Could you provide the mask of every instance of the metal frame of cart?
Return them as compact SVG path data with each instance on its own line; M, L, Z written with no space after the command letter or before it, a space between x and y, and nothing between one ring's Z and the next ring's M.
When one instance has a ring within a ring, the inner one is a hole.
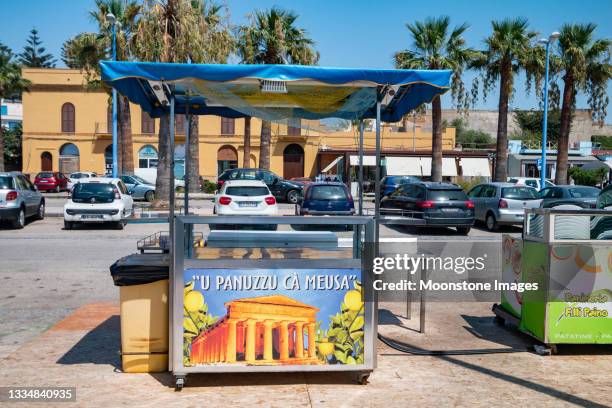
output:
M171 353L169 357L170 369L177 377L177 381L184 381L184 376L191 373L264 372L329 371L353 371L365 376L376 367L376 342L377 310L376 293L372 291L365 295L364 309L365 327L364 346L364 364L352 365L339 364L335 365L262 365L254 366L232 365L202 365L187 367L183 365L182 347L174 345L183 341L183 283L184 271L193 268L215 269L220 268L252 269L267 268L315 269L356 268L361 270L364 290L371 287L371 265L373 254L373 245L374 221L368 217L303 217L295 216L273 217L254 217L242 216L238 217L208 216L178 216L175 220L175 231L173 265L170 281L171 324L170 347ZM191 244L189 240L189 226L224 224L229 222L249 225L268 224L335 225L346 224L354 227L352 254L354 258L348 259L226 259L214 260L189 258L184 256L190 252Z

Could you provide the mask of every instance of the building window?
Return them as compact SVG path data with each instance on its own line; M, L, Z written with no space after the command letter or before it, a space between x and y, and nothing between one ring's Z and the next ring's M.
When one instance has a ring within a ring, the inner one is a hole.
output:
M69 103L62 104L61 113L61 126L62 132L67 133L75 133L75 108L73 104Z
M139 154L139 168L157 168L158 160L158 154L155 148L150 145L146 145L140 149Z
M299 126L298 124L298 127L288 126L287 128L287 132L288 136L301 136L301 127L299 127L300 124L301 126L301 122L298 122Z
M109 104L107 108L107 133L112 134L113 123L113 119L112 104Z
M234 135L235 133L235 119L233 118L229 118L221 117L221 134L224 135Z
M141 133L146 134L154 134L155 132L155 121L146 111L142 111L141 114Z
M179 114L175 115L175 130L176 134L185 134L185 115L184 115Z

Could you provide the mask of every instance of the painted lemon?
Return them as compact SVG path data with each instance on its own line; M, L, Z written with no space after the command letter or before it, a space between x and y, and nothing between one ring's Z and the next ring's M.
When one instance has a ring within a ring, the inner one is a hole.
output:
M330 342L329 343L327 338L323 338L321 342L318 343L318 351L323 355L326 357L334 352L334 344Z
M198 291L189 291L184 297L184 305L188 312L195 312L199 310L203 306L204 300L203 294Z
M354 311L360 310L363 304L361 297L361 293L359 291L355 290L349 290L345 295L344 299L344 303L349 310Z

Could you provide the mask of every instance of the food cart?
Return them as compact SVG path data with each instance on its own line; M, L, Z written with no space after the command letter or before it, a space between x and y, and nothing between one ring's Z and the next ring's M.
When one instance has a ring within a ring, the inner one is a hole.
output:
M184 212L175 215L174 179L170 165L170 215L158 222L169 222L170 257L169 368L175 376L177 387L183 387L186 374L230 372L348 371L358 373L362 383L376 364L376 296L370 284L372 258L377 251L379 217L255 217L194 216L189 213L188 173L186 179ZM295 127L317 127L318 120L329 118L360 121L360 164L363 160L363 119L376 119L376 163L381 163L381 121L397 122L408 112L449 89L451 71L349 69L283 65L226 65L180 64L105 61L101 64L102 80L154 117L169 115L170 158L174 155L174 114L219 116L237 118L253 116ZM231 224L249 228L263 223L288 227L275 232L235 230L230 236L211 232L217 224ZM376 165L375 209L379 208L381 171ZM338 226L348 226L352 237L340 237L329 232ZM201 230L207 247L194 247L193 236L197 229ZM290 231L292 225L311 226L319 231ZM185 147L189 148L189 130L186 126ZM359 207L361 216L363 193L359 191ZM360 167L359 179L362 186L363 171ZM152 217L141 222L156 222Z
M546 348L538 347L539 351L546 354L555 353L559 344L612 344L612 214L605 210L547 209L530 209L526 212L523 239L503 234L502 278L505 283L538 285L537 290L521 291L511 289L502 291L502 303L493 307L499 321L512 321L521 330L545 344Z

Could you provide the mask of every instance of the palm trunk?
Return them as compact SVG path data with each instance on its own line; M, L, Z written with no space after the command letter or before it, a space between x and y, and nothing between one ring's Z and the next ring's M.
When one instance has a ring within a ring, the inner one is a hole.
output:
M5 172L4 153L4 130L2 126L2 120L1 111L0 114L0 172Z
M508 149L508 139L507 135L509 102L509 97L512 85L512 66L510 61L503 63L500 78L500 91L498 109L498 123L497 136L496 155L494 175L494 181L503 182L507 181Z
M124 96L119 95L119 107L118 111L119 117L119 128L120 138L121 164L120 168L123 174L134 174L133 141L131 127L131 116L129 102L129 100Z
M195 193L200 192L199 180L200 176L199 169L199 124L198 122L199 116L195 115L190 115L189 125L189 165L188 169L189 175L189 192Z
M431 176L432 181L437 182L442 181L442 164L443 160L442 147L443 149L442 140L442 114L440 97L436 96L432 101L432 153Z
M260 149L259 168L269 170L270 166L270 154L271 132L271 125L270 121L262 120L261 130Z
M243 152L244 156L243 157L243 168L250 168L250 139L251 133L251 117L245 117L244 122L244 131Z
M574 79L570 76L566 75L564 79L564 86L562 107L561 116L560 131L557 150L557 156L556 169L555 184L560 185L568 184L568 160L569 138L571 123L571 118L572 102L574 90Z
M172 159L170 155L169 136L170 138L170 120L167 113L160 117L160 127L158 137L158 162L156 184L156 198L159 205L167 205L169 201L170 189L170 180Z

